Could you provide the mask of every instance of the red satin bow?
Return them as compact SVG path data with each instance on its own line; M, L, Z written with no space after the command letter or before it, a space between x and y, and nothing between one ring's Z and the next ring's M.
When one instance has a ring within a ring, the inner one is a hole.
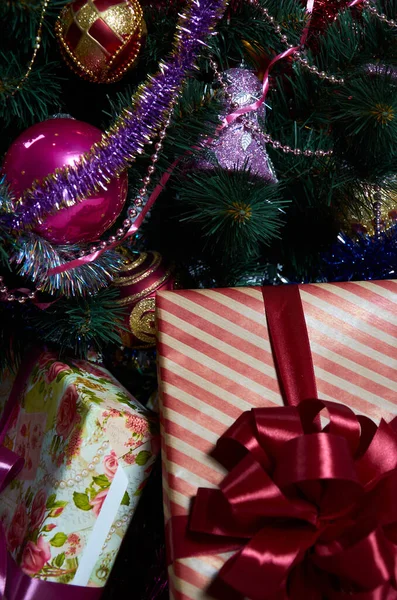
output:
M241 547L219 572L218 579L242 598L247 597L253 600L310 599L343 599L368 600L397 598L395 575L397 561L397 419L389 425L382 421L379 427L365 417L358 417L346 406L318 400L305 400L298 407L264 408L245 412L219 440L216 449L216 458L231 470L218 489L198 489L190 522L190 530L197 533L239 538ZM329 413L329 423L322 431L315 418L323 408Z
M243 413L218 441L214 455L230 471L218 489L199 489L193 505L188 527L179 516L172 520L174 558L237 549L236 553L223 565L215 581L214 594L224 600L288 600L397 600L397 417L389 424L382 420L379 427L367 417L355 415L352 410L342 404L314 399L316 392L310 349L298 287L290 286L264 291L269 330L281 388L288 406L256 409ZM321 425L320 414L328 417L326 426Z

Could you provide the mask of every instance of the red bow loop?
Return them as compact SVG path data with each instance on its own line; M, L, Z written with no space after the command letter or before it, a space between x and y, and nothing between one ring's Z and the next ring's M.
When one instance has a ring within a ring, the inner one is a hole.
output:
M317 400L306 400L297 407L255 409L243 415L226 433L218 451L224 451L232 441L245 452L236 452L231 463L235 463L217 490L199 490L190 522L191 531L240 539L240 549L221 569L217 577L240 597L255 600L275 600L287 588L295 595L284 597L299 600L307 593L307 583L294 575L298 566L310 564L326 593L317 597L347 598L375 600L382 598L385 588L395 590L394 573L397 563L397 486L397 433L383 421L379 427L355 416L349 408L335 403ZM325 408L329 422L316 434L318 417ZM385 444L391 454L383 457ZM363 455L359 454L364 445L369 445ZM263 455L267 461L257 459Z
M249 452L266 468L270 466L270 459L260 444L256 436L251 435L253 426L252 419L252 411L247 411L242 413L229 429L218 439L213 455L223 466L230 470Z
M302 422L297 407L274 407L254 409L251 411L254 421L255 435L259 444L266 452L270 460L270 463L273 467L281 449L287 441L291 440L303 434Z
M349 407L333 402L316 399L309 399L301 402L297 407L301 417L304 431L307 433L315 432L321 429L321 421L317 418L324 409L328 415L329 419L329 423L323 430L335 435L339 435L345 438L349 445L353 454L355 454L359 445L361 426L358 418Z
M374 486L386 475L397 468L397 434L395 430L382 419L371 440L366 451L357 463L357 469L360 479L367 489Z

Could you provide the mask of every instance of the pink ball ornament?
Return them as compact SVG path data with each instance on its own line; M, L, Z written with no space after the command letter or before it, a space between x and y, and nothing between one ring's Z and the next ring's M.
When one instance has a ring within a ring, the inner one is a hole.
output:
M13 143L7 152L3 166L3 171L9 184L17 197L21 196L26 189L30 188L35 180L39 181L59 168L73 165L84 154L89 151L92 145L101 140L102 132L92 125L70 118L53 118L37 124L24 131ZM56 214L46 217L42 224L37 226L34 231L47 240L55 244L74 244L97 240L116 220L122 209L126 198L128 181L127 174L125 171L121 176L113 179L109 184L106 191L102 191L79 202L73 206L60 209Z

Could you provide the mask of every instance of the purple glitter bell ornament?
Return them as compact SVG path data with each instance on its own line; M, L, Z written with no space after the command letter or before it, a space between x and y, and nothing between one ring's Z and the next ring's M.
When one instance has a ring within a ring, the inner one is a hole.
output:
M197 165L200 169L211 170L218 166L228 170L250 169L252 175L262 178L269 183L277 181L271 161L267 154L264 137L260 129L254 132L243 123L248 120L251 125L258 125L258 118L265 119L265 103L258 109L247 113L239 117L233 122L221 130L215 139L210 141L206 146L205 155L198 161ZM252 71L244 68L234 68L224 72L223 76L227 84L227 91L229 98L223 118L234 111L232 105L236 105L240 108L250 105L261 98L262 86L260 81Z

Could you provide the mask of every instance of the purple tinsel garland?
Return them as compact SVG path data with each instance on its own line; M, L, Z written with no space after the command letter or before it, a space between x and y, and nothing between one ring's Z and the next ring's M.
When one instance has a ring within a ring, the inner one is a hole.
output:
M126 110L120 118L121 123L114 126L95 150L74 166L56 173L49 179L27 191L23 197L23 204L17 210L12 219L12 228L19 229L32 224L44 217L55 212L62 206L71 205L96 191L99 186L106 188L108 180L121 173L137 154L142 152L144 145L159 130L164 116L188 72L194 65L194 61L201 47L206 45L203 39L209 35L226 7L227 0L191 0L185 12L180 16L174 50L168 61L161 64L159 72L138 92L134 106Z

